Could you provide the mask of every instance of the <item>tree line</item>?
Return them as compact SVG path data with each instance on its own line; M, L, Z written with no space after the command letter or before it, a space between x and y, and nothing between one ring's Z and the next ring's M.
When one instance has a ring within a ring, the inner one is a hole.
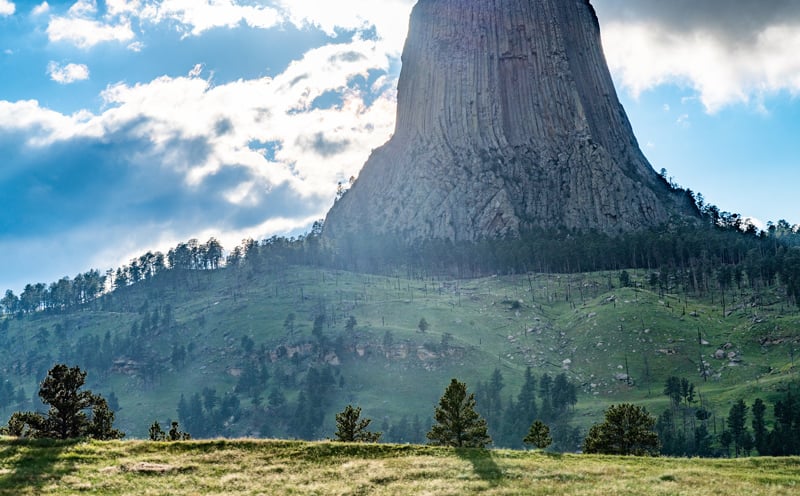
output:
M623 455L658 456L660 445L658 436L653 428L655 420L645 409L631 404L611 405L605 412L605 420L601 423L593 425L583 442L582 447L584 452ZM478 412L475 394L468 392L466 384L453 377L434 410L434 422L426 436L428 445L483 449L493 443L486 419ZM360 417L361 408L348 405L343 412L336 415L337 429L332 440L344 442L377 442L383 433L368 431L371 419ZM538 450L548 448L553 440L550 434L550 427L540 419L535 419L526 426L524 437L520 436L519 444L531 445Z
M790 391L774 403L774 427L770 430L765 419L767 405L759 397L749 408L741 398L732 405L717 440L722 450L712 451L708 434L699 434L709 418L704 408L694 408L696 390L689 381L672 376L665 383L664 394L670 398L670 413L682 408L703 422L694 427L695 451L676 452L675 434L681 434L674 424L667 426L662 422L673 414L662 414L657 421L645 408L625 403L609 407L605 412L603 421L592 426L582 441L582 452L624 455L750 456L754 451L761 455L780 456L800 454L800 397ZM69 439L86 437L102 440L123 438L125 434L114 427L114 412L106 399L83 388L87 373L78 367L57 364L50 369L41 384L38 394L49 410L46 414L28 411L14 412L0 433L18 437ZM502 445L493 440L486 418L477 405L476 394L468 392L466 384L453 378L434 409L433 424L425 436L429 444L465 448L484 448L490 445ZM220 401L214 390L206 388L201 395L196 393L187 403L182 396L177 412L187 431L180 431L178 421L172 421L170 431L164 432L156 420L149 428L150 439L156 441L190 440L192 429L200 437L209 436L208 425L221 421L234 421L239 410L238 401L227 395ZM378 442L384 433L369 430L371 419L361 417L361 408L348 405L336 418L334 440L348 442ZM515 419L524 429L514 434L518 436L515 445L527 444L543 450L552 444L551 427L540 418L543 411L535 409L531 417ZM534 383L529 368L518 401L530 395L530 384ZM502 375L496 369L489 382L496 384L492 391L501 390ZM484 402L492 402L491 395L484 392ZM753 412L749 428L747 421L748 411ZM569 405L573 400L565 399L563 405ZM567 386L566 397L571 394Z
M653 428L661 441L661 453L669 456L708 457L749 456L755 454L766 456L800 455L800 397L790 389L772 404L773 424L771 430L767 421L768 403L757 397L749 407L741 398L732 404L727 415L717 420L716 416L709 408L702 397L696 392L694 384L684 378L670 376L665 383L663 394L669 398L669 406L658 417Z
M495 446L513 448L521 448L523 439L531 424L536 420L540 420L548 424L553 433L554 449L561 451L575 451L580 445L580 434L578 429L570 425L573 407L577 402L577 388L563 372L554 377L546 373L537 379L532 372L532 367L526 367L523 383L517 396L510 394L505 399L503 391L505 387L503 375L499 369L495 369L488 380L477 382L476 393L480 412L487 420Z
M527 231L515 238L487 239L475 242L454 242L446 240L420 240L409 243L408 239L378 234L364 234L342 237L334 247L323 237L323 222L317 220L307 234L290 238L275 236L259 241L247 239L227 253L219 241L212 237L204 244L195 239L180 243L166 253L148 252L131 260L128 264L102 274L96 269L48 284L27 284L19 296L9 289L0 300L0 313L23 315L39 311L72 311L100 299L109 292L150 280L162 274L212 270L223 268L261 272L291 265L310 265L374 273L394 273L404 269L409 277L446 276L466 278L498 273L574 273L633 268L653 271L656 285L663 287L672 281L688 292L703 295L745 283L757 289L781 284L794 304L800 304L800 225L791 225L783 219L761 231L741 215L722 212L713 205L706 205L701 196L689 192L695 200L701 218L697 222L677 220L660 228L614 235L597 232L556 229Z

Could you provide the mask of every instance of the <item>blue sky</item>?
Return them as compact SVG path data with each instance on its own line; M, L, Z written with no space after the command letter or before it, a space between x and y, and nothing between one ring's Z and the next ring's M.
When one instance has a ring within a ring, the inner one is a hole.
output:
M399 60L413 0L113 0L26 1L0 0L0 263L0 289L20 290L25 283L50 282L94 268L104 271L148 250L164 250L190 238L217 237L230 249L244 238L304 232L313 221L323 217L333 200L337 182L357 174L371 151L387 140L393 130ZM677 183L699 192L722 209L763 221L783 219L800 223L796 194L800 171L796 145L800 122L800 2L653 0L592 0L600 18L607 59L640 143L656 170L666 168Z

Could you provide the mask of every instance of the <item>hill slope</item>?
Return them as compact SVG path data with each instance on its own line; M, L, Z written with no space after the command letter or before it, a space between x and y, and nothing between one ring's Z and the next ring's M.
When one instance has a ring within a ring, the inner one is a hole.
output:
M531 274L466 280L410 279L277 265L266 268L241 267L204 271L167 271L151 280L113 292L80 313L38 314L5 321L2 347L3 373L11 393L2 404L6 418L13 410L37 408L36 386L54 362L67 362L89 370L88 388L118 400L117 424L131 436L144 437L152 420L178 419L194 436L297 436L314 439L328 437L334 430L334 414L349 403L358 405L385 432L405 422L407 430L416 430L402 439L421 442L435 404L451 376L467 382L472 391L498 368L504 378L503 403L518 395L527 365L535 376L565 374L579 388L573 423L583 429L599 419L608 404L627 400L644 404L656 414L668 405L662 391L668 376L683 376L695 383L704 406L716 414L715 429L736 398L772 397L797 378L792 354L800 332L800 315L775 293L745 289L727 291L724 316L719 292L696 298L650 289L648 272L630 272L630 287L620 287L619 272L566 275ZM430 326L422 333L418 324L423 317Z

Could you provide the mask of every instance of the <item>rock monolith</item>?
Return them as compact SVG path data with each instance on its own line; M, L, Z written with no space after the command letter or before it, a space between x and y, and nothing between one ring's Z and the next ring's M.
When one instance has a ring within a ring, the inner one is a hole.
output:
M625 112L618 99L602 49L598 19L588 0L420 0L412 12L399 81L396 129L390 141L373 152L351 189L334 204L325 221L324 236L330 240L359 234L392 236L410 243L427 239L470 241L486 238L516 236L533 229L595 230L611 234L634 231L664 224L677 217L697 217L693 204L684 192L675 190L653 170L640 149Z

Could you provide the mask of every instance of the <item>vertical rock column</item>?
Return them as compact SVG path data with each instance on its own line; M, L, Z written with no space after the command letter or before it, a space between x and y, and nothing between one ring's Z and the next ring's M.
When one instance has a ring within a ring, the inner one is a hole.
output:
M420 0L413 9L398 87L397 123L393 139L373 153L350 191L333 206L326 219L325 236L330 239L359 234L398 236L410 243L423 239L475 240L488 237L513 236L532 228L594 229L611 233L640 229L665 223L673 216L694 216L687 198L673 193L654 171L641 152L616 92L601 48L599 25L589 0Z

